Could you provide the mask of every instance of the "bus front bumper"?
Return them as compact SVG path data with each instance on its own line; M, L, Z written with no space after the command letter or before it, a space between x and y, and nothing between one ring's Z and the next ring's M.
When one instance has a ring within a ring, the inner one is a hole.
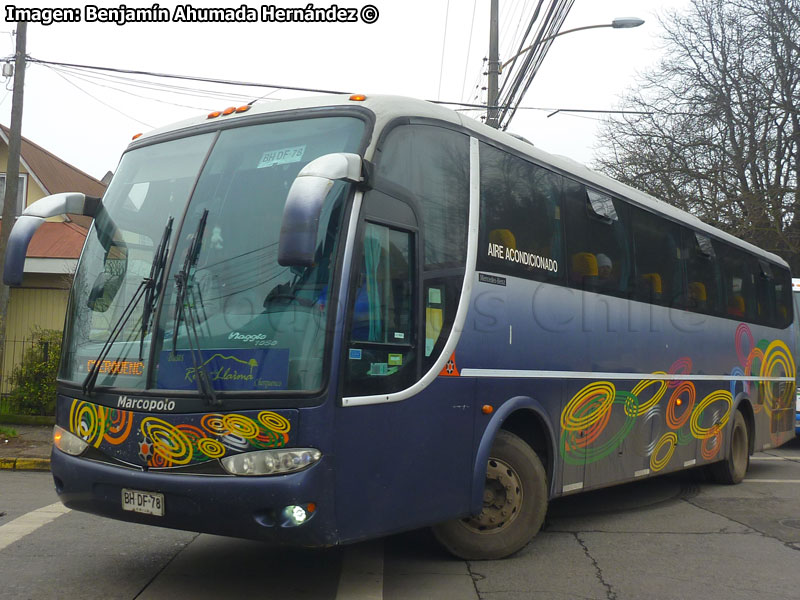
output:
M324 456L320 462L301 472L281 476L265 477L185 475L127 469L68 455L54 448L51 460L51 469L58 495L63 504L69 508L119 520L205 533L266 541L274 544L307 547L325 547L337 544L331 480L332 472ZM159 516L122 509L123 489L163 494L164 515ZM313 512L300 524L285 517L296 506L308 506L313 505Z

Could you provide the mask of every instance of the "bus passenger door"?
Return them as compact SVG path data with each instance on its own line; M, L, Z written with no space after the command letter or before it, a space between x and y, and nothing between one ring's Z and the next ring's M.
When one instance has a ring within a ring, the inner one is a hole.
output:
M413 393L404 393L402 399L391 396L411 388L425 371L425 365L448 325L446 310L451 296L442 281L422 282L420 274L420 239L412 206L374 189L367 193L350 274L348 326L345 330L342 375L342 406L338 408L335 428L337 523L343 542L443 521L469 509L472 429L471 396L474 383L470 378L441 377Z

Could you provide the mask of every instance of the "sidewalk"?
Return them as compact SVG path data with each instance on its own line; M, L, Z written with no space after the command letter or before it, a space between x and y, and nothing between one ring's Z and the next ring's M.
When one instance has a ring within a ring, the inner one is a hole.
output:
M0 432L0 470L33 470L46 471L50 469L50 455L52 447L52 426L38 426L7 424L3 424L2 428L15 430L18 436L9 438Z

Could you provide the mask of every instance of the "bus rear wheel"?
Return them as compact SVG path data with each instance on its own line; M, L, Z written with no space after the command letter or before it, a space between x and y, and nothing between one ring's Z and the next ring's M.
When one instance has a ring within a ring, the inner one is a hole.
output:
M732 428L730 445L726 458L709 466L710 475L717 482L725 484L738 484L743 480L749 467L749 439L747 426L742 411L736 411Z
M483 509L479 514L446 522L433 527L434 535L446 549L459 558L471 560L499 559L510 555L523 548L540 529L546 513L548 496L546 472L535 452L519 437L502 429L498 434L490 453L483 498Z

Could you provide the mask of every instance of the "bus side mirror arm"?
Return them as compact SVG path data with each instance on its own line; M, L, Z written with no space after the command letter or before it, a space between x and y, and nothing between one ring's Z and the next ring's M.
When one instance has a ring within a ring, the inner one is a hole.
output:
M19 287L22 283L26 253L31 239L46 218L70 213L94 217L101 205L101 198L88 197L81 193L59 193L42 198L28 206L14 224L7 245L3 275L3 280L6 285Z
M336 181L344 181L368 188L372 164L353 153L334 153L319 157L306 165L294 180L288 194L283 214L279 240L278 263L283 266L307 267L313 265L314 261L320 216L324 202Z

